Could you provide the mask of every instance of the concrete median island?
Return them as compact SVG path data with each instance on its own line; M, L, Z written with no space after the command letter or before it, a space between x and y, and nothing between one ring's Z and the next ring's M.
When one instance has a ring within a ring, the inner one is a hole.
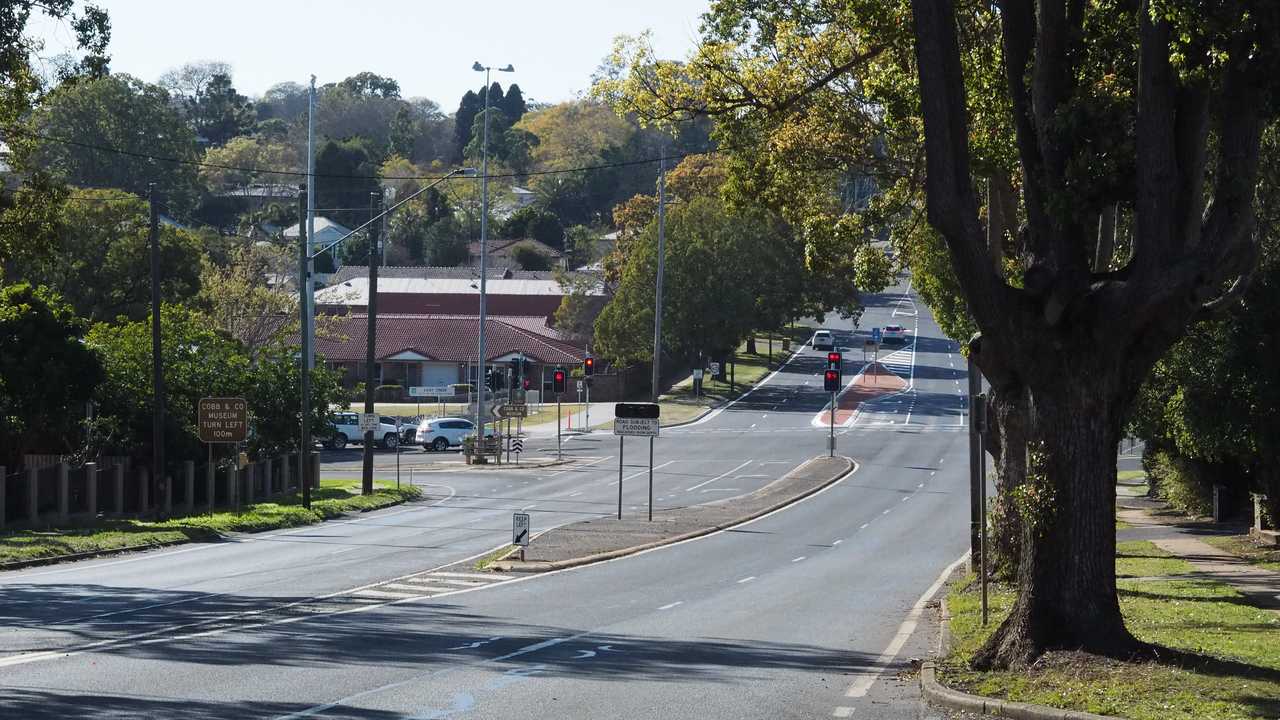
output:
M611 517L583 521L559 527L535 536L526 551L526 561L517 560L519 550L513 549L510 556L487 564L486 569L509 572L539 572L567 568L622 556L704 535L751 520L807 497L834 483L854 470L856 466L850 458L821 456L808 461L766 486L750 493L705 504L655 509L653 522L649 522L644 511L625 512L622 520Z

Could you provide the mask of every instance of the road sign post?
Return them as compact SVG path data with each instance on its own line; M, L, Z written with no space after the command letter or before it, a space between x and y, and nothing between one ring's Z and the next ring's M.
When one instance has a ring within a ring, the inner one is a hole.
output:
M521 555L521 561L525 561L525 550L529 544L531 528L530 516L526 513L513 513L513 536L512 545L519 546Z
M623 496L622 490L623 476L623 466L622 459L625 436L650 437L649 478L649 504L648 519L652 522L653 492L653 439L659 435L660 425L660 409L656 403L615 403L614 433L619 437L619 482L617 518L621 520Z

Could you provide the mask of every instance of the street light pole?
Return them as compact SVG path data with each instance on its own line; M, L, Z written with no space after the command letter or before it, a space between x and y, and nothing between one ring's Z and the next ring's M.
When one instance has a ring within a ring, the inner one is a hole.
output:
M488 161L487 157L490 113L490 76L491 66L485 66L476 61L471 68L485 73L483 134L482 138L481 199L480 238L479 243L480 265L478 343L478 358L476 380L477 395L475 448L479 451L483 446L485 425L483 415L486 360L486 333L487 311L486 301L487 267L488 195ZM504 68L498 68L498 72L514 72L513 66L509 64Z
M368 296L366 305L367 321L366 362L366 379L364 411L366 415L375 414L376 372L376 329L379 244L382 240L377 231L381 225L372 221L381 215L382 196L380 192L372 192L370 210L371 218L367 234L368 250ZM362 495L371 495L373 491L374 449L381 423L376 423L373 427L365 430L363 440Z
M661 327L662 327L665 231L665 215L666 205L665 184L666 156L664 147L661 160L659 182L657 269L656 273L654 335L652 366L652 402L658 402L660 384Z

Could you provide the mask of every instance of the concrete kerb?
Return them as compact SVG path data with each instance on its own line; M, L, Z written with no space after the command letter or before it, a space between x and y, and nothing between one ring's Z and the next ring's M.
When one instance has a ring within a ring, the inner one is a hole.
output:
M841 457L845 462L845 467L821 484L750 514L735 519L660 540L610 551L564 560L545 562L511 563L503 561L496 561L488 565L486 569L502 572L531 573L549 572L602 562L693 539L731 528L746 523L795 503L823 490L856 470L858 466L849 457ZM810 460L800 466L797 470L807 465Z
M930 704L952 709L1017 720L1122 720L1115 717L992 698L971 694L945 687L936 680L936 661L926 661L921 665L920 680L922 694ZM953 641L950 625L951 617L944 596L940 602L939 658L949 654Z

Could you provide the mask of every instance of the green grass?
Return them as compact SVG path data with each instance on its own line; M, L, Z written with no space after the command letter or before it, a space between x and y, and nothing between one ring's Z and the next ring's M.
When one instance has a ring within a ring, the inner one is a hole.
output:
M1147 541L1122 541L1117 543L1116 573L1118 578L1135 577L1148 577L1191 573L1195 569L1189 562L1177 557Z
M514 546L504 546L489 553L475 561L473 567L477 570L487 570L489 566L498 561L503 559L514 551Z
M1134 481L1145 479L1146 475L1145 471L1139 470L1125 470L1117 472L1117 481L1121 483L1130 484L1135 484Z
M1274 547L1262 547L1258 545L1247 535L1213 536L1203 538L1207 543L1236 555L1261 568L1273 571L1280 572L1280 548Z
M49 558L74 553L106 551L136 546L213 540L228 532L258 532L313 524L351 512L379 509L421 497L421 490L406 484L398 490L384 481L379 481L373 495L359 496L360 480L331 479L322 481L321 486L312 493L312 506L309 510L301 506L301 498L295 495L272 502L249 505L239 512L226 511L160 521L108 520L89 525L40 530L17 530L0 534L0 563Z
M968 669L968 661L1008 612L1016 596L1009 586L997 586L988 594L993 619L984 629L979 623L979 599L971 579L956 585L947 598L955 643L941 669L945 684L982 695L1142 720L1259 720L1280 715L1280 615L1246 605L1240 595L1225 583L1195 580L1118 580L1120 605L1129 629L1140 639L1184 653L1181 659L1166 651L1164 661L1124 662L1076 653L1050 652L1026 672L978 672ZM1183 572L1187 565L1145 542L1119 543L1118 569L1123 574L1159 576Z

